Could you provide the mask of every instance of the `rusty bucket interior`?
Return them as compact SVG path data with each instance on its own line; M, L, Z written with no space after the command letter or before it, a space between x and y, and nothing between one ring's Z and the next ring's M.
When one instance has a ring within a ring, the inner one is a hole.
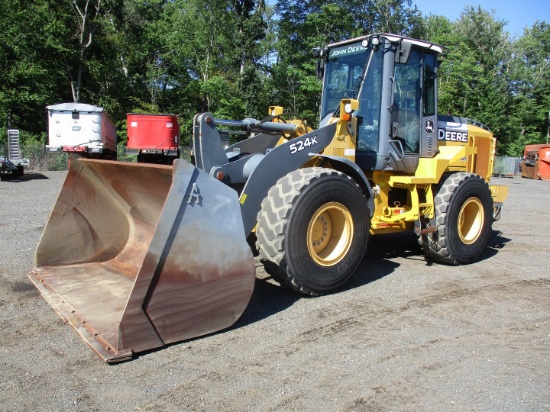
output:
M238 319L248 304L253 290L255 273L254 261L244 233L237 193L182 159L169 166L116 162L72 157L68 174L45 228L35 254L35 266L29 277L47 301L104 361L115 362L129 359L136 353L221 330L230 326Z

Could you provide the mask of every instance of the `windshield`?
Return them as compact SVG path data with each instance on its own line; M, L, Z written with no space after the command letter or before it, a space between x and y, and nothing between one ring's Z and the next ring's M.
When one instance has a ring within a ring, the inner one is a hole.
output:
M359 100L359 110L353 114L358 118L358 150L363 151L378 151L378 129L382 91L383 52L382 47L363 46L358 42L330 49L325 66L325 71L323 93L321 108L321 119L338 109L341 98L354 98Z
M370 47L365 48L359 43L337 47L330 50L325 66L325 71L323 93L321 108L321 119L323 119L326 115L335 111L339 106L341 98L356 98L362 74L365 67L370 50Z

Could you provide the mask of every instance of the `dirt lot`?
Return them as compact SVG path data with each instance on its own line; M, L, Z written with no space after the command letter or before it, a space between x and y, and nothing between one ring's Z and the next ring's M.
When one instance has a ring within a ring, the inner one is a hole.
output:
M368 255L353 283L344 292L319 298L302 298L277 287L258 266L256 287L251 303L241 319L229 330L140 355L133 361L110 366L101 362L38 294L26 276L32 268L34 250L66 173L62 171L27 175L20 181L0 181L0 320L3 333L0 337L0 411L183 411L290 411L550 411L550 277L548 266L550 247L550 183L516 178L493 180L510 186L510 196L504 208L502 219L494 224L490 244L479 263L453 268L425 261L414 236L372 239Z

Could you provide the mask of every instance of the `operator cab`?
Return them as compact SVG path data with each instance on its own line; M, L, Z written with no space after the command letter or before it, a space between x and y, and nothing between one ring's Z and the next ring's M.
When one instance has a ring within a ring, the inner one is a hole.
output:
M357 132L356 163L364 170L391 170L414 174L420 157L433 157L437 152L437 108L436 71L437 57L442 51L441 47L430 43L390 34L374 34L331 45L319 51L318 74L324 78L321 106L321 126L327 124L332 117L339 117L338 109L342 98L351 98L359 100L359 109L354 112L357 122Z

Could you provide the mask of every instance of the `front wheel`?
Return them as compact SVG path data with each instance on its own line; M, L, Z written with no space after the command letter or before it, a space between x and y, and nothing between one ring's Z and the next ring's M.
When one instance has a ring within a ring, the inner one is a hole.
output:
M438 230L434 233L423 235L421 241L425 254L429 257L440 262L454 265L471 263L476 260L486 247L490 236L492 225L493 203L490 189L486 183L480 176L470 173L456 173L447 177L441 186L434 200L435 204L435 216Z
M349 177L338 171L316 167L294 171L282 178L272 187L264 200L259 214L256 233L258 251L266 269L275 279L288 288L304 294L314 295L333 292L339 289L353 276L365 253L370 225L367 200L358 185Z

